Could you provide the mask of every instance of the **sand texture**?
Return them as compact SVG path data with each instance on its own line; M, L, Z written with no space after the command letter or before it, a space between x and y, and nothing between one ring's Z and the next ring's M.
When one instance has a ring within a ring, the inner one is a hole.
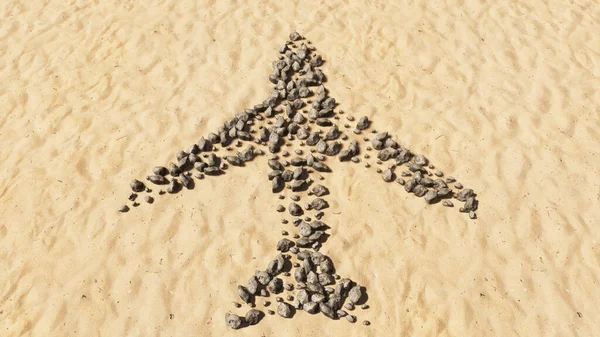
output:
M239 1L6 1L0 2L0 336L599 336L600 322L600 4L596 1L330 1L308 2L259 1L243 4ZM338 271L368 288L369 310L357 309L358 324L298 312L291 320L269 315L258 325L235 331L225 326L225 313L245 314L247 307L235 309L236 287L271 260L282 230L294 231L274 208L282 202L272 192L264 161L249 162L246 168L231 167L223 177L198 181L195 189L156 197L154 205L144 203L125 214L116 211L126 200L131 179L145 177L154 165L167 165L175 155L241 111L266 99L272 87L268 77L281 45L295 29L311 41L326 61L327 87L348 116L369 116L375 129L389 132L399 143L427 156L438 168L478 193L477 220L439 204L427 205L395 183L383 182L374 158L350 165L328 160L335 173L326 174L332 209L325 217L331 236L321 250L332 258Z

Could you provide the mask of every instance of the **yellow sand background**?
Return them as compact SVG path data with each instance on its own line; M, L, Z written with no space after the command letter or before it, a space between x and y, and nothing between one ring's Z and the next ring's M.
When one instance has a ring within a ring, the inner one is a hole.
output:
M600 4L596 1L322 1L318 2L254 1L17 1L3 0L0 11L0 336L598 336L600 332L600 30ZM266 164L251 163L249 169L231 169L223 178L203 180L195 190L158 198L154 205L144 204L124 215L115 212L126 200L131 178L143 178L155 164L167 164L179 149L185 148L238 112L265 99L271 86L267 79L279 47L294 28L311 40L327 61L322 70L329 76L328 88L348 114L370 116L376 129L392 133L401 144L426 155L439 168L479 194L478 221L440 205L426 205L394 183L385 185L373 166L332 164L336 173L327 176L333 210L323 219L331 225L331 236L322 251L331 255L340 274L367 286L371 308L357 315L372 322L371 327L299 313L291 320L270 316L257 326L238 331L227 329L223 318L228 309L242 315L246 309L233 309L237 284L245 283L254 270L266 266L285 226L275 208L279 201L270 191Z

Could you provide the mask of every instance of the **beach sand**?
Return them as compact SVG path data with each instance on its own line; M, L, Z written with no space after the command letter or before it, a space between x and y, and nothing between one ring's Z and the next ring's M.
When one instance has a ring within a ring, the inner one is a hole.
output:
M480 1L361 2L357 1L284 2L264 1L243 5L236 1L6 1L0 4L0 271L0 336L597 336L600 329L600 99L600 5L595 1L517 1L492 3ZM455 209L426 204L394 183L385 184L373 166L331 164L335 173L327 175L334 211L326 216L331 236L321 251L331 255L340 274L353 278L368 289L370 309L358 311L358 324L299 312L291 320L269 315L260 324L234 332L225 325L225 312L244 314L248 307L235 309L236 287L271 260L282 229L292 230L274 210L280 201L271 192L265 165L250 162L249 169L231 168L222 178L201 180L194 190L158 197L154 205L143 203L124 215L116 211L126 200L131 179L145 177L154 165L166 165L175 155L243 109L263 101L272 87L267 78L281 45L295 29L311 41L326 61L327 87L347 114L370 117L376 130L390 132L399 143L427 156L437 167L478 193L479 208L476 221Z

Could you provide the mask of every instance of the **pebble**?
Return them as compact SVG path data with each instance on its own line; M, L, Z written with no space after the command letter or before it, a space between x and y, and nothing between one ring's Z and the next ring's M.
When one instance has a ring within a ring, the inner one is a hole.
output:
M363 295L361 287L359 285L355 285L350 291L348 297L351 302L355 304L360 301L360 300Z
M384 171L382 175L382 179L386 182L390 182L394 180L394 174L392 170L388 169Z
M363 325L368 326L371 324L368 320L364 320L363 323Z
M288 304L284 302L283 302L281 303L280 303L277 309L277 313L282 317L286 318L290 318L292 315L292 307Z
M365 310L369 308L369 305L365 304L364 304L360 307L364 310Z
M261 319L263 315L264 314L260 311L255 309L252 309L248 311L245 316L245 320L248 325L256 325Z
M120 212L124 213L129 211L129 207L126 205L124 205L119 208L119 212Z
M228 313L225 316L226 324L231 328L236 330L240 328L242 325L242 321L240 317L234 314Z
M131 193L128 197L129 200L131 201L135 201L135 199L136 199L138 195L135 193Z
M169 172L167 168L162 166L155 166L154 168L153 166L152 172L156 175L164 176L168 174Z
M460 183L456 183L455 185L454 183L454 187L458 189L462 189L463 187L464 186Z
M242 305L241 304L237 302L233 302L234 307L236 308L240 308Z
M267 310L267 312L269 315L273 315L276 313L272 310Z
M355 307L353 303L351 302L347 302L344 306L344 308L351 311L355 309Z
M152 204L154 202L154 198L151 196L147 196L146 195L145 200L147 203Z
M449 200L444 200L442 203L442 205L448 207L452 207L454 206L452 202Z
M359 130L363 130L368 128L370 124L368 117L364 116L360 118L356 126L356 129Z
M443 176L443 172L442 172L438 170L437 169L434 173L437 177L441 177Z
M144 183L136 179L135 179L131 181L130 186L134 193L135 192L141 192L145 190L145 186Z
M475 212L474 211L470 211L469 214L470 219L476 219L477 217Z
M351 323L355 323L356 321L356 317L353 315L347 315L346 317L347 321Z
M279 212L283 212L285 211L285 207L281 205L279 205L276 207L276 211Z

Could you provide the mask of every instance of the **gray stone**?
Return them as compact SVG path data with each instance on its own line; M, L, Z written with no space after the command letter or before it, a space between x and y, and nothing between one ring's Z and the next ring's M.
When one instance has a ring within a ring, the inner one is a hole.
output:
M355 285L350 291L348 295L349 300L354 304L355 304L360 301L360 300L363 295L363 293L361 288L359 285Z
M226 325L235 330L239 329L242 325L242 318L234 314L228 313L225 315Z
M168 174L169 172L167 168L162 166L156 166L154 167L153 167L152 171L155 175L164 176Z
M281 317L288 318L292 317L292 312L293 314L292 307L287 303L283 302L281 303L280 303L277 309L277 312Z
M276 277L272 279L267 286L267 288L271 293L276 294L283 292L283 282L280 278Z
M243 301L247 303L251 303L252 301L252 295L244 286L238 285L237 289L238 293L238 294Z
M364 116L360 118L356 126L356 129L359 130L363 130L368 128L370 124L368 117Z
M474 197L474 193L472 189L466 189L459 191L456 195L456 199L457 199L464 202L465 200L466 202L468 198Z
M304 311L310 314L316 314L319 309L319 304L314 302L306 302L308 303L304 303L302 307Z
M263 315L264 314L260 311L255 309L252 309L248 311L245 316L245 320L248 325L256 325L261 319Z
M392 170L388 169L382 173L382 179L386 182L391 182L394 180L395 176Z

